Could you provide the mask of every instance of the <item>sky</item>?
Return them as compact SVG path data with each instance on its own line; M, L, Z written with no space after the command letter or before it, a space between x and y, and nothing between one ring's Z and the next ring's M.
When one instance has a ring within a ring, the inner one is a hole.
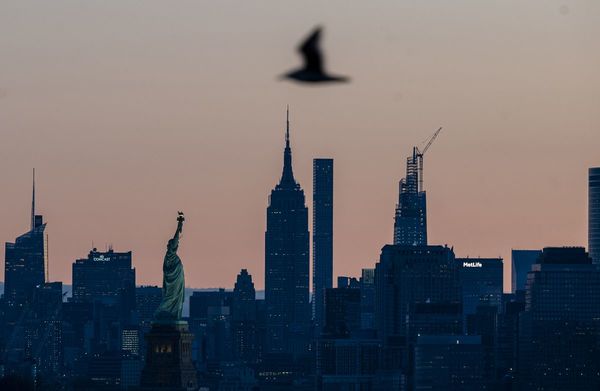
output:
M239 269L248 268L258 290L264 288L264 236L268 195L281 176L286 107L289 103L294 170L311 206L313 157L335 158L334 215L334 275L359 275L361 268L374 266L383 245L391 242L398 185L413 145L421 145L440 125L445 128L425 156L425 187L427 191L429 242L452 245L457 256L504 257L506 278L511 249L550 246L587 246L587 168L600 165L600 52L596 43L600 32L600 1L500 0L243 1L129 1L125 0L51 1L3 0L0 11L0 242L12 241L29 228L32 167L37 168L37 209L48 221L50 280L71 283L71 262L86 256L92 246L132 252L138 284L161 284L165 245L175 228L176 210L183 210L187 217L179 252L184 263L187 287L232 287ZM325 26L322 43L330 72L351 76L350 84L310 88L277 79L301 62L294 48L316 24Z

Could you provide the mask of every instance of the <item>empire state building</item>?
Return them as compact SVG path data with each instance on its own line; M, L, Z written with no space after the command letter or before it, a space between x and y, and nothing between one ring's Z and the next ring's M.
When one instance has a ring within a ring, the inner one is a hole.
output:
M288 110L282 175L279 182L271 192L267 214L267 227L265 235L265 300L267 316L267 352L271 354L288 354L296 358L306 352L308 348L311 313L309 301L309 247L308 210L305 204L304 192L293 176L289 131L289 112Z

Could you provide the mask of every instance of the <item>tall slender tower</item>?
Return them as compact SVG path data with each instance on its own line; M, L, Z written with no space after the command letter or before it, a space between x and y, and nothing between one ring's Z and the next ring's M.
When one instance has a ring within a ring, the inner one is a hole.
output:
M267 353L278 354L290 354L297 358L308 350L308 331L310 327L309 282L309 247L308 210L305 204L304 192L293 176L289 131L289 111L288 109L282 177L271 193L267 210L267 227L265 235L265 299L267 319Z
M313 316L315 329L318 334L324 323L324 293L326 288L332 288L333 270L333 159L318 158L313 160L313 303Z
M431 146L443 128L439 127L429 139L421 151L416 145L413 149L412 156L407 158L406 177L401 180L399 184L399 200L395 211L394 234L394 245L399 245L420 246L427 245L427 226L426 203L426 194L423 188L423 156Z
M588 213L588 248L589 254L594 264L600 264L600 167L589 168Z
M34 170L32 197L32 202L30 227L29 231L16 238L14 243L7 242L5 245L5 297L10 307L16 310L22 309L31 303L36 286L44 284L45 280L45 266L46 258L45 235L44 233L46 225L43 221L43 216L35 214L35 172Z

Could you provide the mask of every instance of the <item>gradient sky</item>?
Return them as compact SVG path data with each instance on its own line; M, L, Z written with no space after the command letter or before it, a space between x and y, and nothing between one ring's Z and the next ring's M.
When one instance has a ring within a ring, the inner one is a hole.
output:
M2 1L0 9L0 241L11 241L29 228L31 167L38 168L38 210L48 221L51 280L71 281L71 262L87 255L93 243L101 250L110 242L117 251L133 250L138 283L160 284L165 243L175 227L176 210L186 211L187 219L180 250L186 273L186 285L196 287L231 287L240 268L248 268L259 290L264 286L264 236L267 199L281 172L286 103L290 104L295 175L312 203L312 157L335 158L335 275L359 275L361 267L373 267L383 245L391 242L398 183L412 146L426 140L439 125L445 128L425 157L425 186L428 192L428 222L430 243L453 245L457 256L501 256L510 261L510 249L587 244L587 167L600 165L600 1L382 0L360 1L90 1ZM323 43L331 71L352 76L352 84L327 87L306 87L276 80L277 76L300 63L294 47L317 23L325 26Z

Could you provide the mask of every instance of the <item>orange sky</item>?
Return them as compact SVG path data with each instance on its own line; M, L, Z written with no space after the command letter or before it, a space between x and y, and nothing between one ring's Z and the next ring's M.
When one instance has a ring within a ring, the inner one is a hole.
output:
M139 283L160 283L164 247L175 226L175 211L183 209L188 217L180 250L189 287L231 287L240 268L248 268L259 290L263 287L265 211L269 192L280 177L286 104L290 104L295 175L312 201L312 157L335 158L335 274L358 275L361 267L373 267L382 246L391 241L398 180L404 175L405 157L440 125L445 129L425 157L425 186L428 192L429 241L454 246L457 256L502 256L509 262L511 248L537 248L550 245L587 245L587 167L600 165L600 53L596 44L600 31L600 1L524 1L309 1L66 1L39 2L5 0L0 6L0 241L11 241L28 228L31 167L38 168L38 207L49 222L51 280L71 281L71 263L89 252L92 240L99 249L111 242L118 251L133 250ZM351 75L352 84L328 87L305 87L275 80L277 76L298 64L294 46L316 23L325 25L324 42L328 66L335 73Z

